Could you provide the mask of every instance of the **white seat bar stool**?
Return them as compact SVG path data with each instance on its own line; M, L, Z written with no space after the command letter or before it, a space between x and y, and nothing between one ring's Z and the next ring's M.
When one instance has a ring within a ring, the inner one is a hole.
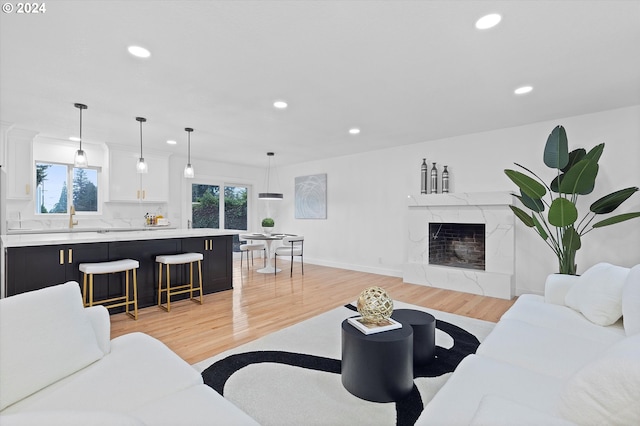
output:
M276 247L274 254L274 268L276 265L278 256L289 256L291 262L290 277L292 277L293 265L293 256L300 256L301 258L302 275L304 275L303 250L304 236L299 236L289 235L282 239L282 246ZM275 267L274 276L277 271Z
M181 253L183 254L165 255L156 256L156 261L159 267L158 272L158 306L164 309L168 312L170 311L171 296L187 293L190 293L190 300L203 304L202 275L202 269L201 264L203 257L203 253ZM171 284L170 265L183 265L189 263L189 283L173 286ZM193 275L193 265L196 261L198 265L199 285L194 288ZM167 281L165 289L162 287L163 275L162 266L166 264L166 271ZM162 294L166 292L166 306L162 304ZM199 299L194 298L193 293L199 291Z
M266 247L264 243L254 243L250 240L239 236L239 240L241 243L240 247L241 259L241 269L243 262L243 257L246 252L247 256L247 268L249 271L249 252L251 252L251 263L253 266L253 251L263 251L263 263L266 268Z
M137 289L137 275L136 271L139 266L139 261L131 259L122 259L122 260L94 263L81 263L78 268L83 274L83 301L85 307L97 304L102 304L107 308L111 308L125 306L125 311L128 315L137 320L138 314ZM121 296L94 301L94 275L101 274L117 273L120 272L125 272L125 294ZM133 298L130 298L129 271L132 271L133 281ZM133 315L129 310L130 305L133 305Z

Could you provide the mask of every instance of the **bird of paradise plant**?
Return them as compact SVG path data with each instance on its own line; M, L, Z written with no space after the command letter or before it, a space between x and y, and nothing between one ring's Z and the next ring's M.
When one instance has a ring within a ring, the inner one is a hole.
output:
M588 152L582 147L569 152L566 132L563 126L558 126L553 129L546 142L543 159L545 165L558 171L549 186L537 175L529 169L517 163L516 165L534 177L507 168L504 173L520 188L520 195L515 195L530 212L515 206L510 206L515 215L529 228L533 228L554 252L558 260L560 274L575 275L577 268L575 261L576 252L581 248L583 236L594 229L618 223L635 218L640 217L640 212L623 213L593 223L596 216L611 213L636 192L639 187L630 187L619 190L602 197L591 204L588 212L578 221L579 217L577 202L579 196L591 194L594 189L599 167L598 162L604 150L605 143L598 144Z

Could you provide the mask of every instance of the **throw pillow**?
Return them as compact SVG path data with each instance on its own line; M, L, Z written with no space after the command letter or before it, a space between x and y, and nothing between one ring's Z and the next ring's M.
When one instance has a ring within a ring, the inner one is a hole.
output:
M567 293L565 300L566 305L581 313L590 321L598 325L605 326L615 323L622 315L622 289L629 270L630 269L605 263L599 263L588 269L576 282Z
M54 286L5 298L0 300L0 410L81 369L99 359L104 355L99 347L91 324L85 314L80 290L77 282L69 282L64 284Z
M640 333L640 264L633 267L630 271L628 275L623 288L622 305L623 320L625 331L627 336L631 336Z
M603 356L579 370L569 379L560 395L558 411L564 418L582 425L640 425L640 356L640 334L626 338L612 346Z

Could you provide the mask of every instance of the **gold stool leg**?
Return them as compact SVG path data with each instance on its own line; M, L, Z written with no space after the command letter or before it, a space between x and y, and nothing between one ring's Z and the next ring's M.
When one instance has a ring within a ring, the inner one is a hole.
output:
M170 267L169 263L166 265L167 281L167 312L171 311L170 310L171 289Z
M193 262L190 262L189 265L189 287L190 299L193 300L193 293L194 289L193 284Z
M83 273L83 293L82 291L83 299L83 306L86 307L88 306L87 299L88 296L87 291L87 274L85 273Z
M200 302L200 304L203 304L203 298L202 279L201 261L199 259L198 261L198 265L199 283L199 290L200 298L199 296Z
M129 306L130 302L129 289L129 270L125 270L124 272L125 276L125 310L126 314L129 314Z
M161 302L162 286L162 264L160 263L158 263L159 268L158 275L158 306L160 307L162 306Z
M132 272L133 276L133 294L134 314L134 319L137 320L138 316L138 312L137 291L137 272L134 268Z
M93 274L89 274L89 306L93 306L93 299L94 301L93 294Z

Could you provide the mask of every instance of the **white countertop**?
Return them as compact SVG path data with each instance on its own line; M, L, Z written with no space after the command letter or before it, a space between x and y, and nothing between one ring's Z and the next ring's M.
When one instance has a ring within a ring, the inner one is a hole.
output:
M208 228L186 229L163 229L151 228L153 229L124 231L125 230L103 230L99 232L70 232L38 233L3 235L1 236L3 248L14 247L91 243L144 240L200 237L204 237L230 235L238 234L247 231L237 231L223 230Z

